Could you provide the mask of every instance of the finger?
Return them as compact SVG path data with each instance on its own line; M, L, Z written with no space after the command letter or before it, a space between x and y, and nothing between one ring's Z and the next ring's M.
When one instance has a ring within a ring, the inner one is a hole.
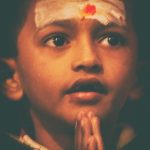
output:
M93 134L96 140L98 150L104 150L104 146L102 136L100 129L100 123L98 117L96 117L94 116L91 121L92 121L92 124Z
M89 119L90 120L96 115L91 111L89 112L88 112L87 116Z
M81 121L82 131L83 135L82 133L83 137L83 143L82 148L83 150L87 149L88 141L91 135L91 133L92 129L90 123L91 125L91 123L87 117L85 116L84 116Z
M83 142L82 138L83 134L82 136L81 122L83 115L84 117L84 112L80 112L77 116L77 118L75 128L75 150L81 150L82 148L82 140Z
M95 137L93 136L91 136L88 141L88 146L87 150L97 150L97 145L95 144L97 144L96 141Z

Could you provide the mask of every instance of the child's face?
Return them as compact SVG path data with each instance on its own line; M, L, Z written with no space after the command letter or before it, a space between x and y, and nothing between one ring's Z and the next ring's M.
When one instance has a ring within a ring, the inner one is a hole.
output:
M38 0L28 12L28 16L22 29L18 37L18 45L19 53L17 61L18 72L25 92L31 103L31 108L35 116L37 113L51 115L60 118L68 122L74 122L76 115L79 111L93 111L102 118L104 117L115 115L121 108L131 92L135 77L136 52L136 42L132 27L129 21L127 21L123 2L116 0L108 0L104 1L100 0L92 0L88 2L74 2L66 1Z

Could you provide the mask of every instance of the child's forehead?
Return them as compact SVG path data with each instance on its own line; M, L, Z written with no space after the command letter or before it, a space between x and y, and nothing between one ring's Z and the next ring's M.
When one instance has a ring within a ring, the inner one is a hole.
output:
M123 24L124 21L125 23L125 11L124 0L36 0L35 11L35 22L37 27L40 27L45 24L49 21L52 22L56 20L63 20L73 18L80 18L82 19L84 17L93 19L102 20L103 24L107 24L110 19L117 20L118 24Z
M121 7L122 7L123 4L124 6L124 1L126 0L36 0L37 3L40 3L40 5L44 4L49 5L51 5L52 8L59 7L59 6L64 7L70 3L73 5L83 5L87 3L98 3L96 4L105 3L110 4L114 6Z
M36 0L37 2L42 1L46 1L58 3L63 2L63 3L68 2L99 2L104 1L113 3L120 2L118 3L123 2L123 4L125 0Z

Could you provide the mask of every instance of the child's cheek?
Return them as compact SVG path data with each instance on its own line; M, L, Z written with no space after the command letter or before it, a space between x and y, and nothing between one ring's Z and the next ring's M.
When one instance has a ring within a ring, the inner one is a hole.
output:
M104 77L108 83L108 84L111 88L115 87L116 88L121 88L118 86L123 86L127 85L129 86L134 82L135 74L135 66L136 60L135 56L130 53L129 53L124 52L119 54L119 53L115 55L111 55L110 57L106 57L104 61Z

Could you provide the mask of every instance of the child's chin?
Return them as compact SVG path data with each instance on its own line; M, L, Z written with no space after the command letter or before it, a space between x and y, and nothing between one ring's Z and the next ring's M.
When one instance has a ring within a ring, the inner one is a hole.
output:
M63 114L65 115L61 117L64 117L62 119L66 122L71 125L75 125L76 121L77 121L77 117L80 112L84 112L86 115L88 112L92 112L96 115L102 117L100 116L104 114L98 111L100 110L98 110L94 107L81 107L83 108L74 109L73 111L73 108L70 112L69 110L67 114Z

